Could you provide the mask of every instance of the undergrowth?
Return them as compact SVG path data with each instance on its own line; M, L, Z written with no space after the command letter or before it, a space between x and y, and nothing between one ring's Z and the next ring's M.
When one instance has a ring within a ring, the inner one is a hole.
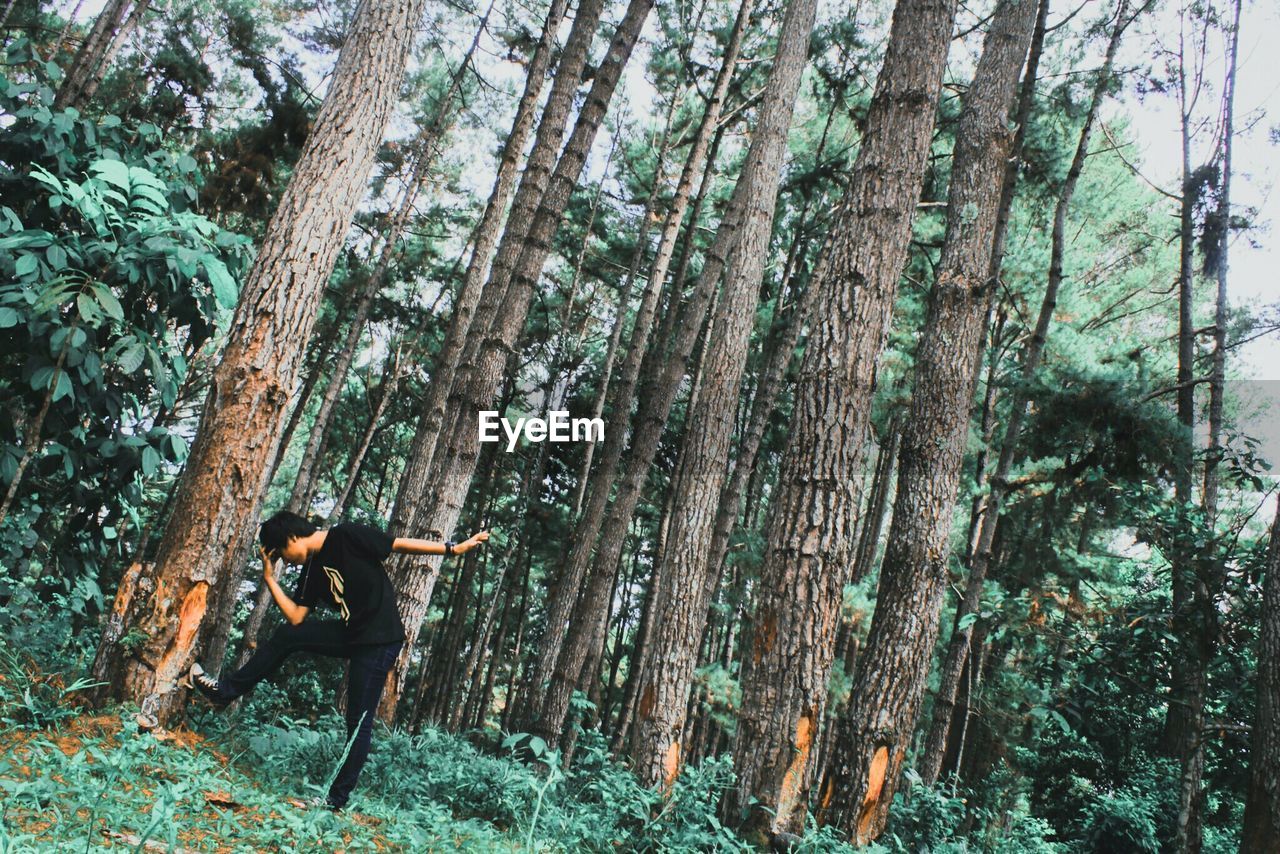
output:
M172 731L140 732L128 706L89 712L76 706L86 681L44 674L0 641L0 854L12 851L168 850L179 851L623 851L656 852L753 850L717 820L717 804L734 779L727 759L713 759L683 772L669 797L661 798L608 756L604 743L592 733L584 734L573 762L564 770L558 753L524 738L518 759L513 741L477 746L462 737L430 729L416 736L378 726L372 754L348 811L334 814L305 802L323 795L342 754L344 728L334 713L312 719L282 715L281 689L263 685L259 700L227 714L193 703L189 720ZM813 831L795 850L834 851L846 849L830 833Z

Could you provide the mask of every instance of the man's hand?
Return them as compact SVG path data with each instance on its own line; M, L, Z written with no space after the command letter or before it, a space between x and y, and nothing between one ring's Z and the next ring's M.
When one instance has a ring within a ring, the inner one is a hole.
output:
M293 625L300 624L309 611L309 607L301 606L295 603L281 588L275 576L275 557L264 548L260 547L260 554L263 564L263 571L264 581L277 605L281 610L288 622Z
M464 553L478 547L489 539L490 535L488 531L482 531L472 535L470 538L454 545L454 553Z
M274 569L275 561L271 554L264 548L260 546L260 553L263 565L263 571L264 579L274 579Z

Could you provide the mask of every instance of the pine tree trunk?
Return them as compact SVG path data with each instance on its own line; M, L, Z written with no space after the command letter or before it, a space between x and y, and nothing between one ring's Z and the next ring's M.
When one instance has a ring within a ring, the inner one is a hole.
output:
M1195 199L1192 192L1191 125L1187 75L1188 56L1180 55L1178 68L1182 169L1182 189L1179 220L1178 339L1176 414L1184 435L1185 444L1177 450L1173 474L1176 508L1182 516L1177 520L1171 552L1172 630L1179 643L1194 647L1195 568L1190 538L1185 533L1192 523L1186 516L1192 505L1194 484L1193 438L1195 410L1193 377L1196 345L1193 313L1195 268ZM1192 709L1199 707L1204 688L1198 681L1196 669L1188 665L1194 649L1185 649L1173 658L1170 695L1162 738L1165 752L1180 759L1196 754L1199 722L1192 720Z
M1010 412L988 495L983 505L963 596L957 607L956 622L941 669L939 690L935 698L935 708L922 762L922 778L928 783L936 782L948 738L948 729L952 724L954 707L975 626L969 616L977 613L983 585L992 561L992 552L1008 487L1008 479L1017 455L1019 441L1029 399L1028 384L1040 364L1063 278L1063 261L1066 249L1066 221L1077 182L1083 169L1093 125L1109 84L1114 58L1124 31L1131 20L1123 3L1118 10L1103 66L1098 76L1070 168L1057 199L1051 236L1051 257L1047 285L1033 334L1024 351L1020 373L1021 381L1010 404Z
M948 741L948 731L954 716L956 695L960 687L963 667L968 658L968 647L972 626L959 628L960 619L976 611L985 577L985 560L981 572L975 576L972 569L982 522L991 509L989 496L978 496L972 509L965 559L971 570L968 583L958 607L940 678L940 686L934 701L930 728L920 760L920 774L925 785L932 785L937 779ZM1039 0L1039 8L1033 32L1014 121L1016 128L1012 149L1002 179L1000 203L994 232L989 279L993 286L998 286L1008 225L1027 125L1033 103L1040 59L1042 55L1050 0ZM992 436L994 420L994 381L996 358L992 355L983 407L983 436ZM976 463L975 485L979 490L986 482L985 451L979 453Z
M907 252L912 218L921 188L955 8L950 0L900 0L894 13L889 44L867 118L867 130L834 230L828 261L818 279L813 322L800 373L790 434L773 494L750 651L744 664L742 712L735 741L734 758L739 780L727 809L729 821L739 820L754 797L759 807L748 820L768 833L801 827L810 776L813 739L825 698L843 587L853 558L854 519L858 506L856 485L875 372Z
M565 12L568 0L552 0L540 39L530 62L525 84L511 131L503 148L493 189L477 229L475 244L444 341L439 352L405 467L400 479L391 522L392 531L406 535L416 532L414 526L427 501L427 480L445 414L445 407L464 347L470 334L494 253L503 230L504 214L515 190L520 157L532 131L540 92L551 61L556 36ZM594 28L594 21L580 11L574 27ZM547 106L560 103L565 97L561 88L555 88ZM553 156L541 152L551 143L544 143L542 148L536 147L530 158ZM543 122L550 118L544 109Z
M735 416L771 236L777 195L795 99L806 60L817 0L791 0L787 7L771 73L748 154L738 182L750 190L734 251L728 259L723 290L714 316L702 360L701 381L691 401L686 420L686 438L680 462L681 487L676 493L663 559L655 569L656 632L646 650L633 765L642 783L669 789L679 771L686 707L714 585L708 582L710 549L735 426Z
M1205 797L1201 785L1204 769L1204 721L1209 669L1215 654L1219 595L1226 574L1212 541L1206 548L1180 550L1180 576L1187 576L1191 599L1175 609L1175 632L1184 644L1183 654L1175 657L1175 679L1169 706L1182 705L1184 719L1179 743L1181 766L1178 813L1174 845L1177 851L1199 854L1203 845L1203 814ZM1209 387L1208 422L1208 445L1205 456L1201 502L1205 525L1212 531L1217 521L1220 479L1219 466L1223 453L1225 379L1227 346L1226 335L1228 304L1227 280L1231 209L1230 202L1231 163L1234 128L1234 92L1241 0L1235 0L1227 70L1224 82L1220 180L1217 211L1218 243L1205 264L1215 275L1217 288ZM1179 415L1194 418L1194 384L1179 390ZM1190 382L1194 364L1181 361L1188 351L1194 360L1194 340L1180 347L1179 382ZM1191 287L1187 282L1180 320L1191 321ZM1180 328L1180 340L1196 335L1192 329ZM1190 492L1184 483L1184 499L1190 500ZM1188 464L1180 476L1190 473Z
M1271 530L1270 550L1265 568L1257 673L1257 706L1252 728L1250 759L1250 776L1244 814L1240 854L1277 854L1280 850L1280 508Z
M680 177L662 229L648 283L637 310L627 352L618 381L610 388L610 407L615 425L628 424L645 351L659 345L650 343L658 298L667 274L694 183L702 171L730 83L749 14L750 1L743 3L694 141ZM628 436L616 429L606 438L604 452L590 478L585 506L577 522L568 557L558 573L555 591L548 605L546 625L539 648L537 667L531 679L532 692L537 693L552 680L583 579L587 572L598 533L605 522L605 509ZM544 726L534 722L545 715L541 702L530 702L525 725L548 735L558 735L563 720L556 720ZM619 522L624 532L630 516L629 510L626 519ZM577 671L569 677L570 683L577 681Z
M186 693L178 683L196 657L206 626L211 587L217 592L227 556L243 549L250 537L278 444L279 431L324 287L366 183L373 158L396 99L413 32L423 9L422 0L368 0L361 6L339 58L327 96L244 286L205 408L153 570L142 575L122 609L125 627L149 638L132 653L108 642L100 646L97 656L110 676L102 699L129 699L141 704L144 722L164 724L180 709Z
M53 108L58 111L72 107L82 109L95 92L125 40L137 27L149 6L150 0L111 0L99 15L85 40L77 51L55 97Z
M436 107L432 122L421 131L414 143L414 153L411 171L396 208L383 227L382 243L376 262L356 302L345 339L332 366L331 374L302 457L288 504L289 509L305 514L315 490L319 465L324 456L332 416L338 400L345 388L348 373L353 362L374 300L381 292L398 249L400 239L411 218L416 200L431 176L431 170L444 138L457 115L454 104L494 6L492 1L480 22L468 50Z
M528 309L551 247L551 241L582 170L597 131L654 0L631 0L596 73L569 139L532 217L528 221L520 257L510 267L510 282L487 335L477 339L470 370L459 376L448 410L458 414L446 434L448 444L439 446L431 467L437 474L432 478L434 503L424 522L427 530L447 530L453 527L474 471L478 444L475 413L490 406L501 380L507 354L514 349L528 313ZM402 562L392 567L408 635L412 640L424 616L438 572L437 568L408 570ZM409 657L403 652L386 690L380 714L390 721ZM495 263L495 277L504 256L501 250ZM483 300L477 320L484 324ZM513 219L521 214L518 205L513 211Z
M307 516L318 477L318 468L326 448L333 413L355 357L374 298L381 292L401 235L408 224L415 200L430 174L430 166L453 116L452 105L492 10L491 3L462 62L441 99L431 124L419 134L411 175L395 211L386 225L378 260L357 296L354 313L348 324L346 337L332 365L330 377L309 434L286 508ZM217 616L217 627L208 649L210 661L221 662L234 616L238 590L244 578L246 562L241 556L232 556L226 572L231 581ZM321 360L307 380L276 457L277 465L287 449L286 441L291 435L325 360ZM269 591L262 585L255 598L254 612L269 607ZM260 629L264 614L259 614L253 626L255 635L244 634L247 649L256 646L256 631ZM355 467L349 467L348 478L342 489L344 503L350 489ZM370 423L367 433L370 441L377 422L376 416ZM385 395L379 407L379 414L388 402ZM329 515L337 517L341 509L336 507ZM335 319L335 333L341 320Z
M378 402L371 413L360 441L352 452L347 464L347 478L329 513L329 520L339 520L342 516L363 468L366 456L384 414L397 388L402 375L400 367L400 352L398 348L388 359L378 393Z
M811 312L817 289L806 285L795 300L788 315L771 339L755 392L750 403L750 413L726 484L720 494L707 565L711 570L705 577L713 587L723 570L729 549L729 541L743 505L743 499L755 470L759 449L783 386L787 370ZM805 220L813 200L807 191L804 202L798 214L795 232L782 278L776 311L781 311L784 295L798 291L799 268L803 266L806 225ZM815 154L815 161L821 161L836 109L828 114ZM830 242L824 241L816 258L816 270L824 264Z
M1008 121L1038 7L1035 0L1004 0L997 7L959 120L947 208L947 227L940 262L916 356L915 385L899 453L897 491L869 636L859 657L849 712L840 722L834 755L823 790L827 819L860 844L877 837L883 829L915 723L935 643L948 573L951 523L968 434L969 416L993 282L989 279L992 243L1011 140ZM885 754L884 768L875 760Z

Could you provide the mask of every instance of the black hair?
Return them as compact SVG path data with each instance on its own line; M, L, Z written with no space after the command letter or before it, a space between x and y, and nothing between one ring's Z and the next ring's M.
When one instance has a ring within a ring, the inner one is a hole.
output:
M276 513L262 523L259 532L259 543L269 552L277 552L286 545L291 537L305 538L319 529L302 516L287 510L283 510Z

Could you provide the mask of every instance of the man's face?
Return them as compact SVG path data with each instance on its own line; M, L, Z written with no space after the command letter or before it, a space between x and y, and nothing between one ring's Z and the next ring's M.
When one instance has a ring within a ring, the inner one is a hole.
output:
M278 550L276 554L291 564L300 565L306 562L308 555L307 550L303 544L301 539L297 537L290 537L284 547Z

